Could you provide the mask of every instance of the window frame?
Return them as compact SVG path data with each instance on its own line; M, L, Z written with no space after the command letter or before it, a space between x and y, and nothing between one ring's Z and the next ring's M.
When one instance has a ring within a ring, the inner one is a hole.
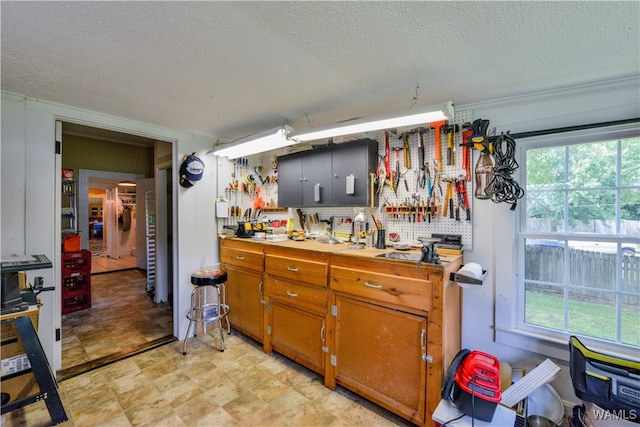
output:
M596 351L627 358L638 359L639 347L602 340L524 323L525 292L524 281L524 247L526 238L533 239L576 240L577 235L569 233L539 233L521 232L521 227L526 221L526 194L519 203L513 220L512 257L511 281L496 280L495 331L495 342L565 361L569 360L568 348L569 336L578 335L583 343ZM640 123L632 123L622 125L597 128L516 139L516 154L519 167L516 178L524 189L526 185L526 151L530 149L557 146L562 146L601 141L640 137ZM628 236L612 235L593 235L584 235L584 240L595 241L608 241L615 240L619 243L639 243L640 239Z

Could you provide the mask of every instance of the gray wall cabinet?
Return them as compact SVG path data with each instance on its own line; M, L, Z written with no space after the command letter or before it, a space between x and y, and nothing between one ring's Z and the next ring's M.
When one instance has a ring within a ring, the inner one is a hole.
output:
M378 142L371 139L363 139L355 141L319 148L313 150L280 157L278 168L278 206L295 207L365 206L370 204L369 179L369 174L375 172L377 159ZM353 191L347 191L347 179L353 178Z

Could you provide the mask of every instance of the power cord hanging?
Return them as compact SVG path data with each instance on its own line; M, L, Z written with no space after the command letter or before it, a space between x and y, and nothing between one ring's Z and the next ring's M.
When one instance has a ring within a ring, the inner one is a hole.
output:
M493 149L493 154L495 162L493 173L493 178L488 184L485 191L494 203L506 202L511 204L510 210L514 211L517 205L517 200L523 197L525 193L518 183L512 177L519 166L515 158L516 145L515 141L507 131L507 134L502 133L499 138L495 141Z
M412 98L412 101L409 108L413 108L417 102L418 98L418 91L420 88L419 84L417 84L415 90L415 94Z

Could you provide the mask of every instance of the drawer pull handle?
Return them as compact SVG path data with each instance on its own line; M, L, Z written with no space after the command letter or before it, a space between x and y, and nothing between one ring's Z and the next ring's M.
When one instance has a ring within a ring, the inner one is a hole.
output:
M383 287L382 285L378 285L372 284L368 282L365 282L364 284L366 287L378 289L382 289Z
M286 292L288 296L292 297L296 297L299 295L296 293L294 293L287 290Z
M243 260L245 259L244 256L240 256L238 254L235 258L238 260Z
M287 267L287 270L291 272L297 273L299 271L298 268L291 267Z

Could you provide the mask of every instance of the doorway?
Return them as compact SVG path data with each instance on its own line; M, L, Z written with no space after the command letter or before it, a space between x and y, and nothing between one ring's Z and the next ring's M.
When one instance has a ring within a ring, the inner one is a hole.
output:
M171 181L172 143L66 122L62 124L62 168L75 170L77 179L77 223L83 249L96 254L92 259L91 280L91 307L62 314L62 368L57 373L60 380L79 374L119 359L176 339L173 335L173 308L171 291L159 302L148 289L145 234L144 193L157 187L171 189L163 180ZM170 202L160 208L156 214L168 227L163 242L158 242L165 252L171 254L172 219ZM172 256L157 259L164 271L172 272ZM120 186L123 181L138 183L139 191ZM172 290L172 274L163 275L166 289ZM110 193L114 209L108 209ZM112 222L108 217L108 210L114 215ZM164 199L172 200L170 192ZM105 243L113 243L108 250Z
M135 268L145 269L146 261L144 219L139 210L144 210L144 204L137 203L138 194L154 187L155 178L146 178L140 174L123 173L80 169L78 173L78 228L81 238L81 247L91 250L92 260L91 270L92 274Z

